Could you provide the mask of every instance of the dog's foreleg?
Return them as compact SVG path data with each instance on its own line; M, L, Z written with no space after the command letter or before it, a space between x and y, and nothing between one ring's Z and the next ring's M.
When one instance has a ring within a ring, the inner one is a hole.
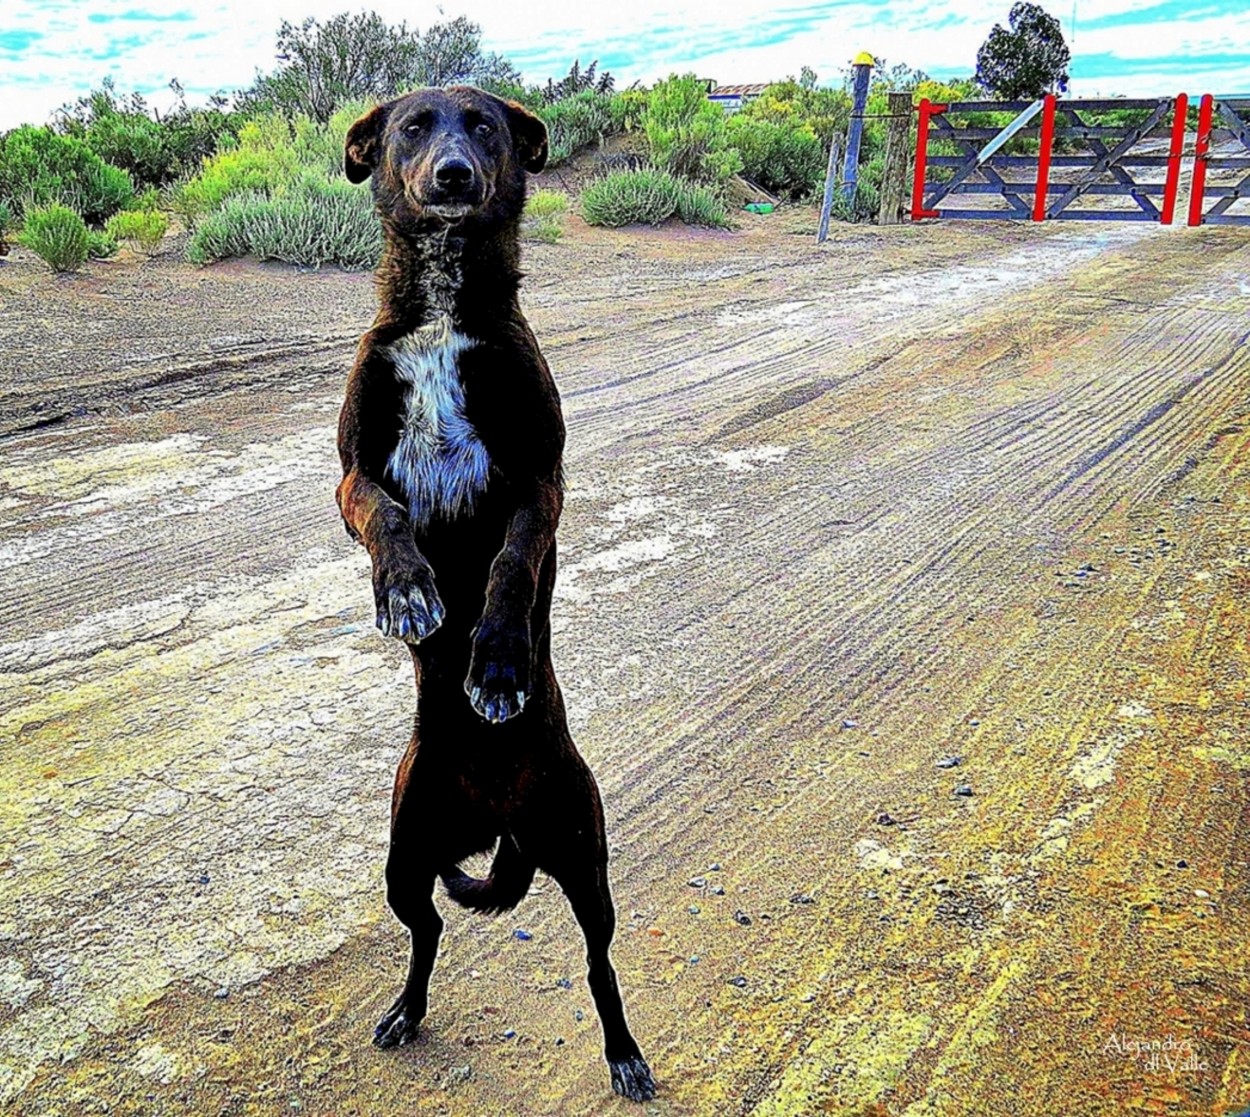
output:
M347 472L337 491L338 504L349 532L366 547L373 563L373 584L377 626L385 635L416 643L432 634L443 622L444 607L436 588L433 570L416 545L407 512L378 485L353 468Z
M501 722L521 712L530 693L533 668L530 623L543 562L553 545L562 505L562 493L556 480L537 482L528 498L511 517L502 549L493 561L487 585L484 610L474 633L471 661L464 688L475 710L490 722Z

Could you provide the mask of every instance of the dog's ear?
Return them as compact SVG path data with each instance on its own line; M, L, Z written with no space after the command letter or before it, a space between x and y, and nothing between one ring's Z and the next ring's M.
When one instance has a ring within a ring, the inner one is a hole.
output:
M348 131L345 142L345 174L351 183L362 183L376 169L382 134L388 114L388 106L379 105L357 120Z
M530 173L537 174L546 166L548 155L548 134L546 125L542 120L518 103L508 100L505 104L515 155L522 166Z

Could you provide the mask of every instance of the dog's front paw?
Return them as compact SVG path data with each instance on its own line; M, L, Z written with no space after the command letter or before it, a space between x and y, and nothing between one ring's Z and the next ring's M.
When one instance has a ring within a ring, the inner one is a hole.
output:
M489 722L500 723L522 712L530 692L530 663L532 654L528 634L490 627L482 624L474 638L470 668L464 688L475 711Z
M373 581L377 626L383 634L415 644L433 634L443 622L445 611L436 588L432 569L419 554L381 558L374 563Z

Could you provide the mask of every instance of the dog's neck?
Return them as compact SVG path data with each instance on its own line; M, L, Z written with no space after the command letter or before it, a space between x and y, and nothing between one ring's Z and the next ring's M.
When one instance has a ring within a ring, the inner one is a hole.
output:
M487 311L494 319L508 306L515 304L520 278L514 232L502 231L494 234L464 230L448 225L430 231L412 232L385 227L384 249L377 273L379 308L377 323L414 329L448 318L457 329L471 328Z

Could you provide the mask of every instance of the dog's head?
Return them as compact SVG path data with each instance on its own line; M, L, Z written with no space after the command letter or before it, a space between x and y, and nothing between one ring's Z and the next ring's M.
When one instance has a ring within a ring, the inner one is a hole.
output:
M521 106L471 86L422 89L377 107L354 123L345 142L345 168L348 179L357 184L372 175L374 195L383 217L400 227L515 219L523 206L525 172L540 172L547 160L547 131L542 121Z

